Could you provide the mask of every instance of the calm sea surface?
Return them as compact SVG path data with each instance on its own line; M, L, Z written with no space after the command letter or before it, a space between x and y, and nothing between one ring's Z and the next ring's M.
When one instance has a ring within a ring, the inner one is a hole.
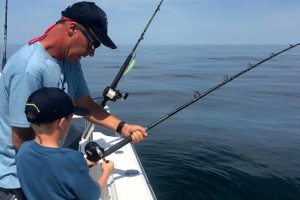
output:
M230 199L246 200L250 199L275 200L300 199L300 48L298 47L273 59L240 77L202 99L196 103L149 131L149 138L135 146L154 191L159 200L167 200ZM119 90L130 93L127 100L116 103L109 103L111 111L125 121L146 126L192 98L195 91L204 92L222 81L225 75L231 76L248 67L249 62L254 63L287 46L147 46L140 45L137 52L137 65L119 84ZM93 97L101 96L103 88L110 84L133 46L120 46L118 50L111 50L101 47L93 58L86 58L82 60L84 73ZM14 46L9 52L16 51Z

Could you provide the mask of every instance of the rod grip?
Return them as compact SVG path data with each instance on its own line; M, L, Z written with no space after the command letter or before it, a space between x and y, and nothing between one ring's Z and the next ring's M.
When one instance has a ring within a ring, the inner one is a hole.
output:
M116 151L132 141L132 138L131 137L127 137L125 138L116 144L112 146L104 152L104 157L105 157Z

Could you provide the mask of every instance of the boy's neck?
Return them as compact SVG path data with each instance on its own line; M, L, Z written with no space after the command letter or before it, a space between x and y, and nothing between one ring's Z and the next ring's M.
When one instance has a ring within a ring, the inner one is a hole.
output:
M59 144L60 138L55 136L54 134L50 135L42 134L36 134L35 141L37 143L42 146L54 148L59 148Z

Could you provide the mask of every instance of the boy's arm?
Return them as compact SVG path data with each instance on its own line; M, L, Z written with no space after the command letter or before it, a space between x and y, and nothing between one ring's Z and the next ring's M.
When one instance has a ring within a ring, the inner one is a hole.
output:
M106 160L106 162L102 162L100 165L102 166L102 173L101 177L97 181L101 188L105 187L105 186L110 175L111 175L114 168L114 163L111 161ZM98 163L93 162L89 160L86 157L84 158L89 168L90 168L96 165Z
M107 181L109 177L112 173L114 168L114 163L111 161L106 160L109 162L103 162L101 163L102 169L102 174L100 178L98 179L98 183L100 186L102 190L106 185Z
M84 158L85 160L89 168L90 168L96 165L96 163L89 160L85 157Z

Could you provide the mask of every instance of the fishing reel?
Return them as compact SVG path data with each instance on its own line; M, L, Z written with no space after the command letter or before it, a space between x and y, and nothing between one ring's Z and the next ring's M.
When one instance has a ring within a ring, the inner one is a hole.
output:
M85 152L87 156L87 159L93 162L97 162L101 159L104 158L104 149L101 147L100 147L98 143L91 141L93 142L88 142L85 147Z
M115 101L118 99L123 99L123 100L127 99L127 98L129 94L128 92L124 93L123 93L118 90L112 88L112 87L109 86L105 88L103 92L103 97L109 99L111 101L117 102Z

